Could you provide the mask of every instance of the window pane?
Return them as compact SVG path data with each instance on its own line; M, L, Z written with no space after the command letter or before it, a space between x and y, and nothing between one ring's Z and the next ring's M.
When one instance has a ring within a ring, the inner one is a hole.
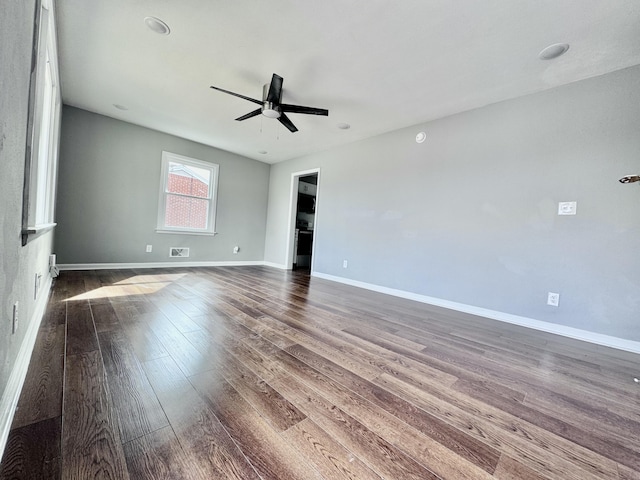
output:
M186 165L174 162L169 162L169 169L167 185L167 193L177 193L202 198L209 198L209 188L211 180L211 171L206 169Z
M168 194L166 198L165 227L182 227L192 229L207 229L208 208L209 201L204 199L186 197Z

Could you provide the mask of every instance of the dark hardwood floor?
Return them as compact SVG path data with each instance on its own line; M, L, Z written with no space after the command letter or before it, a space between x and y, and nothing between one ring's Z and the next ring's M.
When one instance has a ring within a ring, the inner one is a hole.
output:
M380 479L640 479L640 386L633 380L640 375L640 356L392 297L266 267L224 267L218 268L63 272L55 284L40 331L0 469L1 479Z

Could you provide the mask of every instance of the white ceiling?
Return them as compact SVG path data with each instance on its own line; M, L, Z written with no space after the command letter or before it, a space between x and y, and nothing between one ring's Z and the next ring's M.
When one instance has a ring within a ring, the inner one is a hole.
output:
M636 0L350 0L295 1L289 0L57 0L62 96L67 104L227 150L257 160L273 163L493 103L640 64L640 3ZM255 104L208 88L211 84L257 99L274 72L284 77L283 102L329 109L329 117L288 114L300 131L292 134L276 121L259 116L239 123L233 119L255 109ZM566 42L572 46L564 56L551 61L538 60L538 54L547 44ZM147 16L159 17L171 27L170 36L158 35L147 28L143 19ZM341 121L352 125L348 131L336 128ZM115 108L114 103L129 107L125 112Z

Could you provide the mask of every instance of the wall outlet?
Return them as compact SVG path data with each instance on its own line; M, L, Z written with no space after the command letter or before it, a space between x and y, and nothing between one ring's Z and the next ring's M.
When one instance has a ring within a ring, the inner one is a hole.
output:
M19 303L20 302L16 301L13 307L12 331L12 335L16 333L18 328L18 317Z
M34 299L37 299L40 288L42 276L42 274L35 273L34 290Z
M146 245L146 253L151 253L152 251L152 247L153 249L152 245Z
M343 268L346 268L344 269L348 268L348 262L347 260L343 260Z
M559 202L558 211L558 215L576 215L577 209L577 202L573 201L571 202Z
M559 298L560 294L558 293L548 292L548 297L547 304L553 306L559 306Z
M239 246L234 246L233 250L233 254L238 254L239 250L240 250Z

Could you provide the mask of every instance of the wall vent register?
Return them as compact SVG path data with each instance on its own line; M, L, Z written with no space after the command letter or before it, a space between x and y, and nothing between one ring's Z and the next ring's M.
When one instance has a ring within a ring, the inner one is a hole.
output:
M183 247L171 247L170 250L170 257L180 257L184 258L185 257L189 257L189 248Z

